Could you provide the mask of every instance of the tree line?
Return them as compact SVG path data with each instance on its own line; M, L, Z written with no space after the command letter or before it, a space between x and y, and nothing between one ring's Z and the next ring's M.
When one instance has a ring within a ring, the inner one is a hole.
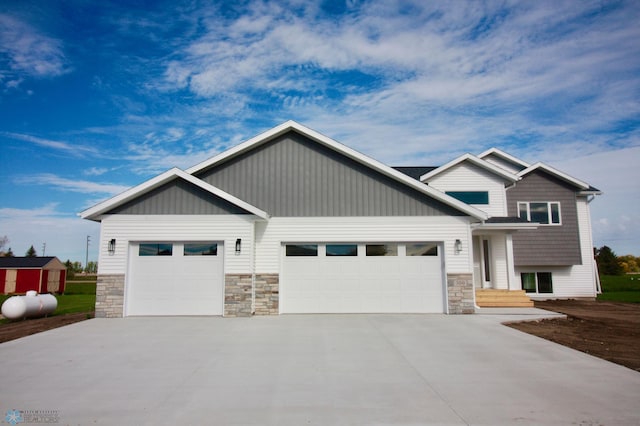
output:
M93 274L97 273L97 262L89 261L87 265L82 265L82 263L78 261L72 262L69 259L64 263L67 270L67 278L71 279L78 273L86 273ZM0 257L16 257L10 246L5 252L4 247L8 245L9 241L8 236L2 236L0 239ZM25 253L24 257L37 257L37 251L32 244L29 249Z
M640 257L629 255L617 256L611 248L605 245L599 248L594 248L594 253L600 275L620 275L628 273L640 273Z

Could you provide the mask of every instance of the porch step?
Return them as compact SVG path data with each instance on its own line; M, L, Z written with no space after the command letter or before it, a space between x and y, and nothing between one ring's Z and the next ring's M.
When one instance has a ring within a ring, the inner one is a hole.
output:
M475 293L477 306L482 307L533 307L534 305L533 301L529 298L524 290L511 290L489 289L476 289Z

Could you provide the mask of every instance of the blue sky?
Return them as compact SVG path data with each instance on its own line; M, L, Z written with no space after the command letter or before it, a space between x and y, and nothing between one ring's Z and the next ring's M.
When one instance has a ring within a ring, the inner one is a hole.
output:
M180 1L124 2L3 0L0 7L0 234L8 236L14 253L21 256L32 243L41 255L44 242L47 255L84 261L86 235L91 235L90 260L96 260L100 225L79 219L76 213L174 166L186 168L291 118L389 165L440 165L466 152L478 154L493 145L529 162L543 161L606 192L591 203L595 245L609 245L619 254L640 253L640 4L636 1L504 1L468 2L382 1L310 2L306 0L219 2Z

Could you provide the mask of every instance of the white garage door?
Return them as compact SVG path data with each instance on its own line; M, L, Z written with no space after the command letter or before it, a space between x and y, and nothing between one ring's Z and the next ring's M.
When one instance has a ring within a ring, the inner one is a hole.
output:
M444 313L444 298L441 250L437 243L419 243L339 244L285 244L284 249L281 297L281 313Z
M129 253L130 271L128 279L125 304L126 315L223 315L223 293L224 283L223 260L223 244L219 242L199 242L195 243L175 242L155 243L131 243Z

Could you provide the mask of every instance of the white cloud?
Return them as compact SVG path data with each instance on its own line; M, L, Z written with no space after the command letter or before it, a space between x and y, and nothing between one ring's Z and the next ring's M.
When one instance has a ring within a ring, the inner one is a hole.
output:
M120 193L129 188L130 186L106 183L100 183L74 179L70 179L47 173L43 173L27 176L15 177L14 182L18 184L35 185L43 185L51 187L58 190L90 194L101 193L113 195Z
M66 142L58 141L36 137L31 135L9 132L0 132L0 135L16 140L19 140L27 142L43 147L61 151L78 157L87 154L91 154L95 155L99 153L99 151L92 147L85 146L78 144L73 144Z
M0 61L4 57L8 66L7 74L22 76L27 75L35 77L53 77L61 75L69 71L66 59L60 41L42 34L30 25L8 14L0 14ZM14 79L13 82L20 81L22 79Z
M8 245L17 256L22 256L32 244L39 255L42 255L42 244L46 243L46 256L56 256L64 262L68 259L80 261L84 264L86 253L86 236L90 235L89 260L97 260L97 248L99 236L99 224L78 218L58 211L56 202L32 209L0 208L0 235L7 235L10 241Z

